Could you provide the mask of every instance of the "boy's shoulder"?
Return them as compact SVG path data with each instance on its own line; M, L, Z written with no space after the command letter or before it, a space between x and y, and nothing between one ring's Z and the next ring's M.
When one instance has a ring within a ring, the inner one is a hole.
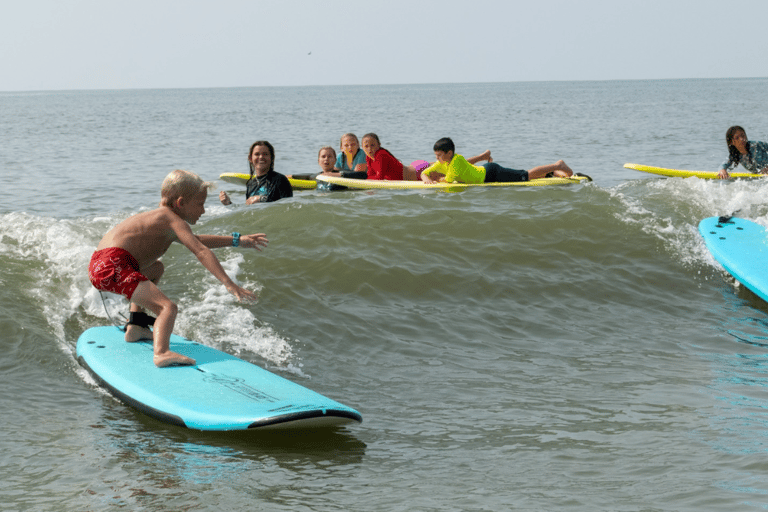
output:
M152 216L162 218L173 216L178 216L172 209L166 206L160 206L154 209L143 213L147 215Z
M462 161L466 162L466 158L462 155L457 153L454 153L454 155L452 159L451 160L452 164L454 162L462 162Z
M160 206L158 208L137 214L134 217L137 221L157 225L169 225L177 220L181 220L181 217L171 209L165 206Z

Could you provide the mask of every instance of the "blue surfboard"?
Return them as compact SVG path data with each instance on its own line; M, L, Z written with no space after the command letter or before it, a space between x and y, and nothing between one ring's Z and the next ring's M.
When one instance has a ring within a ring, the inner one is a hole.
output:
M710 217L701 221L699 225L699 231L703 238L707 247L715 259L735 278L741 283L764 300L768 302L768 230L763 226L742 218L730 217Z
M356 410L236 357L215 349L175 335L171 337L170 349L196 360L197 365L157 368L153 362L153 349L151 341L129 343L124 340L124 331L114 326L88 328L78 339L76 351L78 360L91 374L99 384L123 402L149 415L167 423L205 431L223 431L292 428L315 428L333 426L362 421L362 416Z

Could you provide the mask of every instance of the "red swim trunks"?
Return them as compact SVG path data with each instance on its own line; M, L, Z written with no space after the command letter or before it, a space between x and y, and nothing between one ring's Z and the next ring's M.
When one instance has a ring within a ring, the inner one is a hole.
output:
M136 288L140 282L149 280L140 271L138 261L127 251L121 248L111 247L94 252L89 265L89 277L92 283L98 290L110 292L126 296L130 300Z

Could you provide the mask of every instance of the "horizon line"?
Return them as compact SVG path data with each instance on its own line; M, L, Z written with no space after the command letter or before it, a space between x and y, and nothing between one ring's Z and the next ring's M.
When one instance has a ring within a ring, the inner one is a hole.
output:
M741 77L688 77L666 78L645 78L641 79L633 78L601 79L553 80L488 81L462 82L437 82L381 83L337 84L273 85L208 86L172 87L153 87L75 88L53 89L0 90L0 94L13 93L42 93L65 92L134 91L169 90L243 89L262 88L290 88L313 87L366 87L399 86L460 85L503 84L557 83L580 82L623 82L656 81L717 80L745 80L764 79L768 77L749 76Z

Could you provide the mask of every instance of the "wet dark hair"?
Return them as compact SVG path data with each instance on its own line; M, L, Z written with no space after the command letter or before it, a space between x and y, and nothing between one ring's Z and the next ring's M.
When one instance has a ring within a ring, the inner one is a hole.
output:
M378 144L381 145L381 143L378 136L374 133L368 133L364 135L361 140L363 140L367 138L371 138L377 141Z
M275 152L274 148L268 141L264 140L260 140L253 143L250 148L247 157L249 164L251 178L254 174L254 169L251 160L251 156L255 147L260 146L264 146L268 148L271 158L270 167L270 171L274 170L275 156Z
M455 146L453 140L447 137L444 137L435 142L433 147L433 151L441 151L445 153L449 151L455 152Z
M734 146L732 144L733 139L739 131L743 132L746 139L746 132L741 126L735 125L728 128L726 132L726 141L729 153L730 161L740 162L740 153L738 149ZM750 148L749 143L747 140L746 147L748 153Z

